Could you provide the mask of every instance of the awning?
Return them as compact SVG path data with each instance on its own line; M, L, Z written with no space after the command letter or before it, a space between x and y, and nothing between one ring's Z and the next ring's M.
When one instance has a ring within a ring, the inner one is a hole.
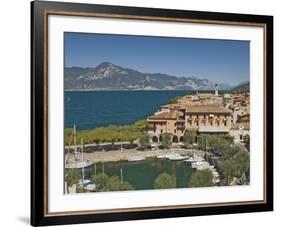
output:
M229 131L229 129L225 127L221 127L209 126L200 126L199 129L199 134L200 132L213 133L228 133Z

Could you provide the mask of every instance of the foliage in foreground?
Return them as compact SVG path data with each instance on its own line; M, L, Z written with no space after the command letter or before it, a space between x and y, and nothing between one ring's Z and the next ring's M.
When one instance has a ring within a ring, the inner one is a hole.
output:
M161 140L161 144L162 148L169 148L171 146L172 142L172 134L170 133L162 133L160 136Z
M246 149L241 146L235 146L226 150L222 160L219 163L218 168L219 166L219 171L222 173L223 179L226 185L230 185L234 178L238 178L242 184L245 180L245 175L249 168L250 164L250 157L249 152L245 150Z
M106 174L102 173L101 173L94 176L92 178L93 182L95 182L96 186L96 191L100 192L113 191L121 191L130 190L134 190L133 186L128 182L126 181L121 181L118 176L110 176Z
M213 182L213 176L212 172L208 169L204 169L206 170L198 170L193 173L191 177L190 184L191 187L209 187L214 185Z
M186 147L193 146L194 143L196 138L197 131L195 130L187 130L184 134L183 138L183 142L185 146Z
M176 188L176 177L175 175L171 175L167 173L163 173L161 174L155 179L154 184L154 188L157 189L163 189L172 188Z
M140 137L146 125L146 120L140 120L131 125L119 126L112 125L105 127L99 127L92 130L85 130L77 131L77 143L79 144L81 140L81 138L83 138L84 144L92 144L107 143L105 142L111 143L124 141L128 141L132 143L132 142ZM65 131L64 137L65 145L73 144L72 132L73 128L66 128Z
M217 154L219 155L223 155L224 151L230 147L233 142L233 137L229 136L223 136L205 135L201 135L197 136L197 144L199 149L212 151L212 152Z
M139 141L141 149L145 149L149 147L150 143L150 136L146 133L142 133L139 139Z
M73 184L77 184L79 181L80 177L79 172L74 169L66 169L65 172L65 178L64 178L67 183L68 186L72 186Z

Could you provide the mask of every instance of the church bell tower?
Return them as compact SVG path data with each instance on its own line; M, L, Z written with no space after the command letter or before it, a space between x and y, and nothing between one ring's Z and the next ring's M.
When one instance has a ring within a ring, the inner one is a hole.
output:
M218 84L215 84L215 96L218 96Z

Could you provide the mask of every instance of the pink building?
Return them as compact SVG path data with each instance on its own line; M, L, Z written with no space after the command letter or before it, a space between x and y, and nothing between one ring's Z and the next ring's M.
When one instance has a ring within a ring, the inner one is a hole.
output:
M147 119L148 123L147 127L148 131L151 136L152 142L159 142L162 133L171 133L173 136L173 142L178 142L183 140L183 136L186 130L191 129L198 130L199 133L216 134L228 134L232 124L232 112L221 105L217 104L208 104L204 105L200 105L186 105L184 109L181 104L177 109L175 105L171 106L170 110L166 105L163 111L159 112L152 116Z

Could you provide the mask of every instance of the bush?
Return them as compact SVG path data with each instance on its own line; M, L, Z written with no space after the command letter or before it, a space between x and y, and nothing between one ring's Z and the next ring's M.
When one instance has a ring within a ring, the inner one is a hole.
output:
M171 146L172 142L172 134L168 133L164 133L159 136L163 139L161 139L161 144L163 148L169 148Z
M70 187L75 184L78 184L79 183L80 175L78 171L74 169L66 169L64 174L65 174L64 180L67 182L67 187ZM68 188L66 189L68 192Z
M163 173L161 174L155 179L154 184L154 188L157 189L175 188L176 188L176 177L175 175L171 175L167 173Z
M115 126L99 127L92 130L87 130L77 131L77 142L80 143L81 139L82 138L83 138L84 144L93 144L93 143L97 144L107 142L111 143L123 141L127 141L132 142L140 137L141 133L140 129L137 127L142 127L139 122L137 125L121 126ZM72 129L67 128L64 135L65 145L69 145L69 144L71 140ZM73 145L73 141L72 139L72 143Z
M198 170L193 173L191 177L190 183L191 187L209 187L214 185L213 182L213 176L212 172L208 169L204 170Z
M177 96L171 99L170 100L168 103L171 104L176 104L181 97L182 99L182 96Z
M133 186L126 181L121 182L118 176L109 176L106 174L101 173L94 176L92 178L93 181L96 185L96 191L100 192L111 191L121 191L130 190L134 190Z
M250 157L249 152L245 150L245 148L239 146L235 146L235 147L229 149L225 156L224 155L224 160L220 161L218 166L219 168L220 173L221 172L226 185L230 185L230 184L234 177L239 178L242 182L244 178L245 180L245 174L248 170L250 166Z
M195 141L196 136L197 132L198 131L192 130L187 130L184 134L183 138L183 142L185 146L186 147L193 146L193 144Z
M145 149L149 147L150 145L150 138L148 134L146 133L144 133L140 136L139 141L140 145L142 149Z

